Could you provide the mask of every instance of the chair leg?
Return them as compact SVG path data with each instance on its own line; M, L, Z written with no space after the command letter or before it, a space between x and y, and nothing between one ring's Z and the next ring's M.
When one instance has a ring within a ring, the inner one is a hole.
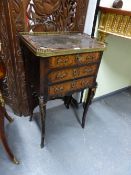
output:
M3 109L2 108L4 107L0 107L0 138L2 142L3 146L5 149L8 155L12 162L13 160L13 163L18 164L19 164L19 162L15 157L11 151L8 145L5 134L4 127L4 116ZM10 118L9 119L10 121Z
M14 121L14 118L11 118L6 111L5 109L5 116L7 120L11 123Z
M88 94L85 105L84 106L84 110L82 120L82 128L86 127L85 126L85 122L87 113L89 106L90 105L95 94L96 88L96 86L92 88L89 88Z
M4 147L9 157L13 163L18 164L19 164L19 162L15 157L11 151L8 145L5 135L3 135L2 137L1 135L1 140Z
M10 117L6 111L5 106L4 100L0 91L0 104L1 110L0 108L1 112L1 114L2 112L5 118L6 116L6 118L10 123L14 121L14 119Z

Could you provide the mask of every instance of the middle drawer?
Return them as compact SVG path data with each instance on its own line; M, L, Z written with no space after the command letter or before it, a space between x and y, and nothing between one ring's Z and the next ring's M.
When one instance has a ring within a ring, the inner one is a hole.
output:
M49 73L48 78L49 83L55 83L67 80L76 79L82 77L91 75L95 75L97 72L97 70L98 64L93 64L95 65L81 66L83 67L74 68L70 68L62 70L56 71L52 71L54 72Z

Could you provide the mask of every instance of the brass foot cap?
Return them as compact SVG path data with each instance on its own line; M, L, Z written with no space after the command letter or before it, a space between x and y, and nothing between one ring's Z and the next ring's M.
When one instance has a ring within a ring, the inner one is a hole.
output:
M14 122L14 118L11 118L10 121L10 123Z
M18 165L19 164L21 163L14 157L13 162Z
M41 148L44 148L44 143L41 143L40 147L41 145Z

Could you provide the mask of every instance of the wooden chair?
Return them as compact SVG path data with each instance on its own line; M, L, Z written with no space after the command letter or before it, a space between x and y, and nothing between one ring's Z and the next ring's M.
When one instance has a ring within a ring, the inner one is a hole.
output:
M13 120L7 113L5 108L4 99L3 101L1 90L0 92L0 138L1 142L3 145L5 149L5 150L7 153L9 157L15 164L19 164L19 163L15 157L10 149L10 147L9 147L7 142L5 133L4 128L4 118L6 118L11 124L13 121ZM5 76L5 71L4 66L2 62L0 62L0 82Z

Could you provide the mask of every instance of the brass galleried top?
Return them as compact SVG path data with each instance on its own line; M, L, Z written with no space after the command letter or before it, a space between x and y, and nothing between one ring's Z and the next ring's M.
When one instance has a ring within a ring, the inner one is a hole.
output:
M57 55L64 55L71 54L88 52L97 51L103 51L105 48L105 44L97 41L86 34L78 33L74 32L72 33L66 32L62 33L20 33L20 36L21 38L30 50L37 56L45 57Z

